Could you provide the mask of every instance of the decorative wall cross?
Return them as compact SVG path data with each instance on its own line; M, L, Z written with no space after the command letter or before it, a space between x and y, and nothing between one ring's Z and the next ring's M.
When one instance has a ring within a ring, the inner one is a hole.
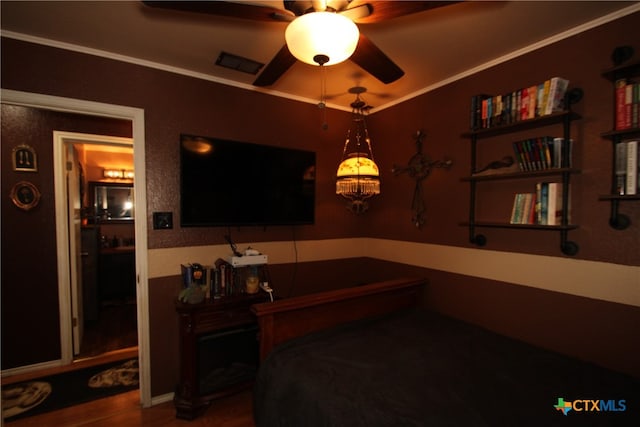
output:
M409 160L407 166L398 166L394 165L392 171L396 176L406 172L410 178L415 179L415 186L411 206L414 213L412 221L418 229L425 223L425 213L426 209L422 193L422 181L430 175L432 168L449 168L452 164L452 160L443 160L433 161L426 155L422 153L423 141L426 135L423 131L419 130L414 136L416 147L416 153Z

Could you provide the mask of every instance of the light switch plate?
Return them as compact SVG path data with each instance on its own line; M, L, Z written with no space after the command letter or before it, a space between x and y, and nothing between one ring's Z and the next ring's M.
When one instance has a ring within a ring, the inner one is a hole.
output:
M173 217L172 212L153 212L153 229L173 229Z

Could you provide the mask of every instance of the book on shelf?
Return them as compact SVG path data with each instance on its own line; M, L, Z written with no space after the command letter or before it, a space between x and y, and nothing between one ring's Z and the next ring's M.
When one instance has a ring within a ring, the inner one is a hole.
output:
M569 80L561 77L554 77L550 79L549 89L549 93L547 98L547 102L545 108L545 115L552 114L556 112L564 110L564 98L569 84Z
M522 224L535 224L535 193L525 193L523 215L521 221Z
M491 101L491 97L486 97L488 98L483 99L481 105L481 128L487 128L489 127L489 123L488 116L489 116L491 107L490 108Z
M512 123L512 111L514 103L512 93L509 93L502 96L502 105L500 122L505 125Z
M536 108L536 116L539 117L544 115L545 110L544 106L546 106L546 102L548 98L550 82L550 80L546 80L546 81L538 85L538 100Z
M536 193L515 193L510 220L510 224L535 224L536 218Z
M520 108L521 102L522 92L521 90L517 90L512 93L512 111L510 117L510 122L508 123L513 123L518 121L520 112Z
M547 200L547 210L546 225L559 225L562 223L563 211L563 184L560 182L548 182L548 191L546 196Z
M510 224L519 224L522 216L522 211L524 203L524 193L515 193L514 198L510 220Z
M563 216L567 215L567 223L570 219L570 206L569 197L567 197L568 205L565 207L563 203L563 182L539 182L535 184L535 192L516 193L513 202L510 220L510 224L531 224L557 226L562 224Z
M498 95L493 98L492 106L492 110L491 125L493 127L502 125L501 121L502 115L502 95Z
M572 167L573 140L571 139L567 141L563 138L557 138L559 137L553 139L553 144L552 167L555 168ZM567 154L565 157L565 151Z
M632 102L632 116L631 125L634 129L640 127L640 83L634 83L633 87Z
M614 153L615 183L614 194L619 195L637 195L640 191L640 168L640 162L638 150L639 140L625 140L615 144L615 149Z
M547 225L548 205L548 182L537 182L536 185L536 224Z
M553 168L571 167L572 163L571 159L572 155L573 140L565 142L564 138L556 138L549 136L542 136L513 142L512 144L514 155L520 171L530 171L545 170Z
M478 94L471 97L471 110L470 125L472 130L477 130L482 128L483 114L483 101L491 97L491 95L485 94Z
M538 86L537 84L530 87L529 90L530 95L529 96L529 104L527 110L527 119L532 119L539 116L537 113L538 109L537 105L539 97L538 92Z
M570 81L560 77L553 77L543 82L529 86L504 94L497 95L479 94L471 96L471 110L470 127L473 131L506 125L524 120L528 120L564 110L564 98Z
M626 145L626 184L625 194L630 195L638 195L638 172L639 174L638 165L638 140L628 140L630 141L625 141Z
M640 99L640 84L626 79L620 79L615 81L615 130L622 130L639 127L640 117L640 109L639 105Z
M620 79L615 81L615 130L621 130L630 127L630 119L627 124L626 109L626 93L627 79Z
M533 154L531 151L530 139L513 142L513 146L514 154L519 166L520 171L530 171L535 169Z
M216 268L217 282L219 286L219 290L214 290L214 293L219 292L221 296L229 296L238 293L238 289L236 288L234 270L233 266L227 261L219 257L214 264Z
M627 143L623 141L615 144L615 150L614 154L615 158L614 164L615 172L615 177L616 181L614 194L621 195L626 194L626 185L627 163Z
M518 164L521 171L527 171L529 166L528 162L523 141L517 141L513 143L513 147L515 158Z
M520 115L519 120L526 120L528 117L528 111L530 99L530 88L524 88L520 90L522 91L521 92Z

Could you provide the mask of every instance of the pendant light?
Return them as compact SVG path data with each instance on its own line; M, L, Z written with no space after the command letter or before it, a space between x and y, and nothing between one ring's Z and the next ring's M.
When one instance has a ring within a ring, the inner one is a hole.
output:
M352 122L347 134L343 151L342 160L337 169L336 193L349 200L347 207L356 214L363 214L368 208L367 198L380 194L379 168L374 160L371 146L371 142L365 120L365 112L368 108L359 95L367 90L361 87L355 87L349 91L356 94L356 100L351 104L352 110Z

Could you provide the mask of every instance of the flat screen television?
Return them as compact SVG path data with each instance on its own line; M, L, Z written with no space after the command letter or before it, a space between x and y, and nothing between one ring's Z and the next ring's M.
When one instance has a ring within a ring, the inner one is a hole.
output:
M310 151L182 134L180 144L180 180L181 226L186 227L259 225L259 226L313 224L315 217L315 171L316 153Z

